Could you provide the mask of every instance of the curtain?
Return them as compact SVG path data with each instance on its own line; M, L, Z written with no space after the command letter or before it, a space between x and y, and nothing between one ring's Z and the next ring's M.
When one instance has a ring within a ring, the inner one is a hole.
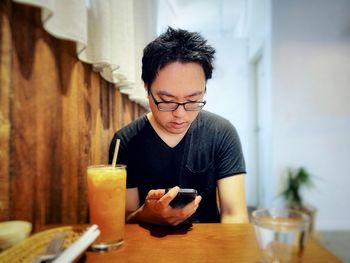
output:
M143 84L141 80L141 62L143 49L147 43L153 39L156 35L157 0L44 0L12 0L15 2L36 6L41 8L42 12L42 20L43 26L48 33L58 38L76 42L77 51L77 55L80 60L86 63L92 64L94 71L98 72L106 80L115 84L116 87L120 89L122 93L128 94L130 99L146 107L149 106Z

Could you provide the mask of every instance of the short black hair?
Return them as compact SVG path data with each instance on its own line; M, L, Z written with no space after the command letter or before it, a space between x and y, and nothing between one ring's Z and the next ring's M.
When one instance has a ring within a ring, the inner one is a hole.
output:
M142 79L147 86L150 88L158 72L167 65L173 62L180 62L185 63L192 62L200 64L203 68L206 80L212 78L213 64L215 49L206 43L208 42L197 32L191 32L181 29L175 29L168 27L167 31L148 44L143 50L142 67Z

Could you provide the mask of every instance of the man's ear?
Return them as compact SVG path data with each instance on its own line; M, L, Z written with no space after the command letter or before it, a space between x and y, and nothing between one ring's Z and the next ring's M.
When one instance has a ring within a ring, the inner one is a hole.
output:
M149 91L150 93L148 85L145 83L144 82L144 87L147 93L147 95L149 95Z

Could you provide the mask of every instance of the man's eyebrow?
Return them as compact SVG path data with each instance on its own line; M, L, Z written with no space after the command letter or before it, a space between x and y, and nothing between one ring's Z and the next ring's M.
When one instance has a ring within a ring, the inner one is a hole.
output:
M195 92L185 97L191 97L198 96L203 94L203 91L199 91Z
M172 94L165 91L159 91L158 94L160 96L164 96L176 98L176 96ZM198 96L203 94L203 91L197 91L193 93L185 96L185 98L190 97Z
M176 97L170 93L169 93L165 91L159 91L158 90L157 95L161 96L174 97Z

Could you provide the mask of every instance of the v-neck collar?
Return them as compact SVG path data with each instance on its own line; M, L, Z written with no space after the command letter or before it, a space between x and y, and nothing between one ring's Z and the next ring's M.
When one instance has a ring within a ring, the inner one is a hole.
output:
M161 138L152 125L147 115L145 115L145 119L148 126L155 139L157 139L164 147L175 150L178 148L182 147L182 143L183 145L185 141L188 133L191 128L192 124L191 125L187 130L185 134L179 142L174 146L173 147L168 144Z

